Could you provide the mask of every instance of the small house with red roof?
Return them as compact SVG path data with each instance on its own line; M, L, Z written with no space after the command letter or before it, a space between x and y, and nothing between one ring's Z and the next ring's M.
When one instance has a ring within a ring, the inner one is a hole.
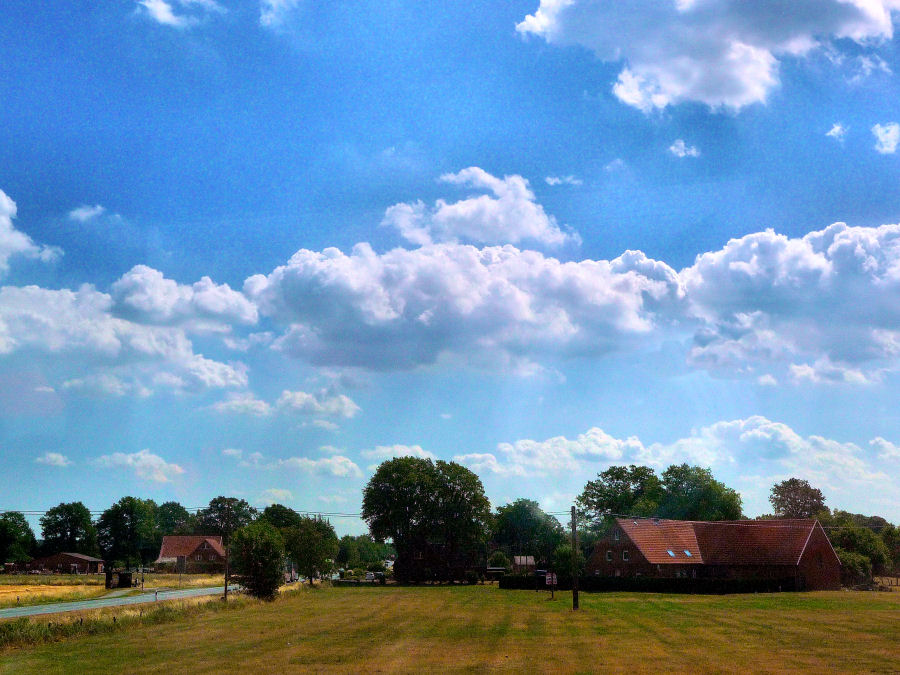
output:
M597 542L587 568L587 574L609 577L649 577L736 580L792 580L794 590L824 590L840 588L840 562L821 525L817 520L751 520L711 522L637 518L617 518L605 536Z
M186 571L214 571L224 567L226 555L221 536L217 535L167 535L163 537L159 555L154 564L159 565L170 565L177 566L180 559L184 561Z

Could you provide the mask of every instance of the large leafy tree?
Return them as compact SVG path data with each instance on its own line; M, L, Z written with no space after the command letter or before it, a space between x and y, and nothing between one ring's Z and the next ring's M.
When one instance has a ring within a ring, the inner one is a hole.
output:
M461 576L466 567L475 564L484 553L484 542L490 515L490 506L479 477L457 463L410 457L401 457L382 462L364 489L362 513L374 538L380 541L391 539L397 551L395 574L399 579L416 578L424 576L447 579Z
M611 517L618 515L694 520L731 520L742 518L741 499L738 493L715 479L709 469L682 464L669 466L659 478L652 468L644 466L614 466L599 474L597 479L588 483L578 501L581 510L598 525L605 525Z
M554 517L545 513L536 501L525 499L518 499L513 502L497 508L497 512L494 519L491 540L493 544L512 555L519 554L534 555L542 564L549 562L553 553L565 538L565 532L559 521Z
M197 531L201 534L213 534L222 535L225 546L229 544L231 535L240 528L245 527L255 520L258 512L244 500L232 497L218 496L210 501L209 505L197 513Z
M299 526L302 518L297 512L290 508L280 504L271 504L264 509L260 517L279 529Z
M656 514L663 496L663 489L658 476L651 467L631 465L627 466L612 466L598 475L597 479L588 482L584 490L577 500L579 508L598 525L602 525L616 515L650 516Z
M282 530L288 555L295 563L300 573L311 580L317 576L331 571L333 562L338 553L339 547L338 539L332 525L327 521L315 518L301 517L297 525Z
M158 552L157 530L155 517L157 505L151 500L144 500L134 497L128 496L121 499L102 513L97 523L97 537L105 560L120 563L127 567L145 563Z
M769 500L773 507L775 516L779 518L814 518L826 509L824 495L819 489L812 487L808 481L796 478L790 478L774 485L771 490Z
M16 512L7 512L0 515L0 565L6 562L20 562L29 560L32 556L36 546L35 535L23 514Z
M159 505L156 512L156 522L159 536L178 534L190 534L196 526L196 520L183 505L176 501L168 501Z
M282 536L278 529L265 520L259 520L234 531L229 548L229 558L240 583L252 596L264 599L273 599L283 580L283 565L285 550Z
M40 519L43 542L42 547L42 552L47 555L62 552L70 552L96 556L99 552L97 542L97 533L89 510L81 501L68 503L62 503L48 510Z
M683 464L670 466L662 475L661 480L663 491L663 497L658 510L659 517L683 520L699 520L704 521L733 520L742 518L742 502L739 493L714 479L710 469Z

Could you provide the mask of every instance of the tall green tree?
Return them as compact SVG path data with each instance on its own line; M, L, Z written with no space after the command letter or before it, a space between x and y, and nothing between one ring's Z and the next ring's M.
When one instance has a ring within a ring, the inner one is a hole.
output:
M209 505L204 509L200 510L197 515L197 529L199 534L221 534L226 551L230 550L231 536L240 529L249 526L257 518L257 511L244 500L232 497L218 496L210 501ZM230 555L226 555L224 578L224 594L227 599L230 576Z
M443 579L460 578L465 569L478 563L485 555L484 546L490 514L490 506L479 478L468 469L456 463L409 457L401 457L382 462L364 489L362 514L374 539L381 541L391 539L397 551L397 560L393 569L398 579L415 579L427 576Z
M285 550L282 536L278 529L265 520L258 520L238 529L232 533L232 538L229 548L229 558L240 584L254 597L269 600L274 598L283 580L283 569Z
M121 499L102 513L97 523L97 538L105 560L121 564L127 567L143 565L155 556L158 549L155 514L156 510L155 502L128 496Z
M282 529L299 526L301 522L301 517L297 512L290 508L280 504L271 504L264 509L260 515L260 519L264 519L278 529Z
M88 509L81 501L66 503L62 503L48 510L40 519L43 542L42 547L42 554L49 555L61 552L69 552L95 556L99 553L97 541L97 533Z
M17 512L5 512L0 517L0 565L6 562L22 562L31 559L36 547L36 542L34 534L24 515Z
M222 535L225 546L229 544L231 535L240 528L249 525L257 516L257 511L244 500L232 497L218 496L210 501L208 506L197 513L197 526L198 534L213 534Z
M741 499L738 493L715 479L709 469L683 464L669 466L658 478L653 469L645 466L614 466L599 474L597 479L588 483L577 501L582 512L598 526L606 526L612 517L618 515L665 518L687 520L733 520L742 518Z
M620 515L651 516L656 514L663 497L663 488L659 478L651 467L631 465L627 466L612 466L598 475L597 479L588 482L584 490L577 500L579 509L598 526L605 526L613 516Z
M176 534L190 534L196 526L195 517L189 513L187 509L177 501L168 501L159 505L156 512L156 521L159 537Z
M819 514L826 510L824 495L819 489L812 487L808 481L796 478L790 478L774 485L771 490L769 500L773 507L775 516L779 518L786 518L799 519L814 518Z
M711 521L740 519L742 515L742 500L738 493L715 479L709 469L683 464L670 466L662 475L663 498L658 509L658 517L682 520L692 520Z
M559 521L554 517L545 513L536 501L525 499L518 499L513 502L497 508L497 512L493 520L491 543L512 555L534 555L539 564L545 564L549 562L553 553L565 538L565 532Z
M297 525L285 528L282 532L285 542L285 548L289 556L295 563L300 573L311 580L322 574L326 574L331 571L334 560L338 554L339 544L334 528L329 522L319 519L307 517L301 517Z

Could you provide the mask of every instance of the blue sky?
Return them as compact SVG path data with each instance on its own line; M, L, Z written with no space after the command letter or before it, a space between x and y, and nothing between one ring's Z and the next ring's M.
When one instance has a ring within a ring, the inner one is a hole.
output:
M9 2L0 9L0 446L7 470L0 509L42 509L77 498L99 511L126 494L201 506L218 494L238 495L259 506L276 501L300 510L357 513L362 486L380 460L403 454L458 460L478 472L494 505L525 496L564 511L589 479L613 463L700 463L742 494L747 515L764 513L771 484L794 475L822 488L831 506L900 520L900 415L896 408L900 346L900 63L896 0L739 3L690 0L621 3L551 0L493 3L148 0L70 3L64 9ZM361 532L365 525L353 518L335 521L340 532Z

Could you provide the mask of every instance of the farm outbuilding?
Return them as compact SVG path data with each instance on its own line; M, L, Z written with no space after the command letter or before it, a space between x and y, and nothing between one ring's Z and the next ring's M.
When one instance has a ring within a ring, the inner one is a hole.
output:
M784 590L826 590L840 588L840 562L818 520L752 520L707 522L636 518L617 518L605 536L597 542L587 568L588 574L606 577L642 577L761 581L776 581L787 586Z
M48 556L34 559L26 565L28 570L70 574L95 574L104 572L104 564L102 559L78 553L62 552Z

